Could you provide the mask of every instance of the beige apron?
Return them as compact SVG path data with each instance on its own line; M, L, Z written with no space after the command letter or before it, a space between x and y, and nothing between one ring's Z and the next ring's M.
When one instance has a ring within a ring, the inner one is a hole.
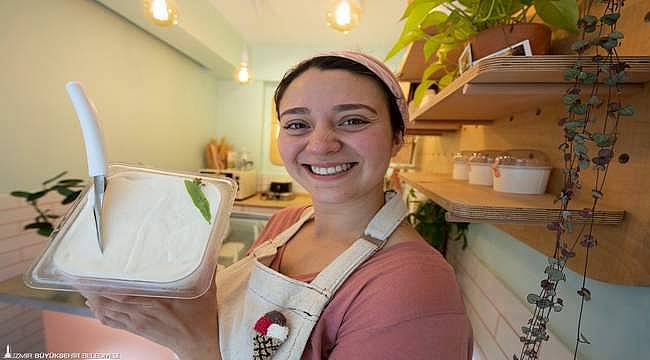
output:
M356 241L316 276L311 283L297 281L271 269L257 260L276 254L278 248L287 242L313 214L313 209L309 208L296 223L270 241L264 243L246 257L217 274L217 298L219 313L219 331L221 355L224 360L240 359L247 360L253 359L253 342L255 322L268 311L277 310L285 316L290 331L287 338L273 357L274 360L285 359L300 359L312 330L319 318L323 309L332 298L335 292L358 266L384 246L389 236L405 217L407 210L399 194L394 192L386 192L386 204L381 208L369 223L362 237Z

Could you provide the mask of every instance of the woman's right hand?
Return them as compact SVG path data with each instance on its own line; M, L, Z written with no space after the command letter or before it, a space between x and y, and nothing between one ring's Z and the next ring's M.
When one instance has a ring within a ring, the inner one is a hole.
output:
M190 359L221 359L219 348L218 320L216 294L215 281L205 294L195 299L170 299L130 296L102 295L86 293L81 293L87 300L87 304L102 324L115 328L123 329L146 338L171 349L183 360Z

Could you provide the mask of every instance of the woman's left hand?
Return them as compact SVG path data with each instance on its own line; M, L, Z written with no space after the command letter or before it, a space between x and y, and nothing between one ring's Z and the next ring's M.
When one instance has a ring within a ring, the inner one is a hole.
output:
M114 328L123 329L146 338L171 349L182 359L221 359L219 348L216 288L213 281L211 288L201 297L194 299L170 299L130 296L112 296L82 293L87 300L87 304L103 324Z

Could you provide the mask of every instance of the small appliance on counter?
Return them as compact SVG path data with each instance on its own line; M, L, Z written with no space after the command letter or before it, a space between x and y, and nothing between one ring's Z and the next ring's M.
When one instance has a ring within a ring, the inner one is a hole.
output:
M242 200L254 196L257 192L257 172L253 169L223 169L219 170L221 175L232 179L238 184L238 190L235 199L238 200Z
M490 150L483 150L475 153L468 160L469 165L468 180L469 184L492 186L493 182L493 177L492 168L495 158L500 155L500 151Z
M551 170L550 162L547 156L540 151L536 150L513 149L504 151L502 155L498 156L495 161L494 168L493 187L495 191L510 193L527 194L542 194L545 192Z
M269 200L293 200L296 196L294 192L292 192L292 182L276 181L272 181L269 187L269 191L262 193L262 198Z
M468 161L474 152L472 151L460 151L454 155L452 167L452 179L457 180L461 180L468 181L469 167Z

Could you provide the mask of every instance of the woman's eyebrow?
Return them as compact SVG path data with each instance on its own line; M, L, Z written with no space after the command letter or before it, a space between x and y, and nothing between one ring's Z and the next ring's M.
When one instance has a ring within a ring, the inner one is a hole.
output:
M306 115L310 114L310 110L308 108L304 107L298 107L294 108L291 108L287 110L286 110L280 114L280 117L291 114Z
M379 113L373 108L367 105L359 103L351 103L349 104L340 104L333 107L333 110L339 112L352 110L365 109L371 112L376 115Z

